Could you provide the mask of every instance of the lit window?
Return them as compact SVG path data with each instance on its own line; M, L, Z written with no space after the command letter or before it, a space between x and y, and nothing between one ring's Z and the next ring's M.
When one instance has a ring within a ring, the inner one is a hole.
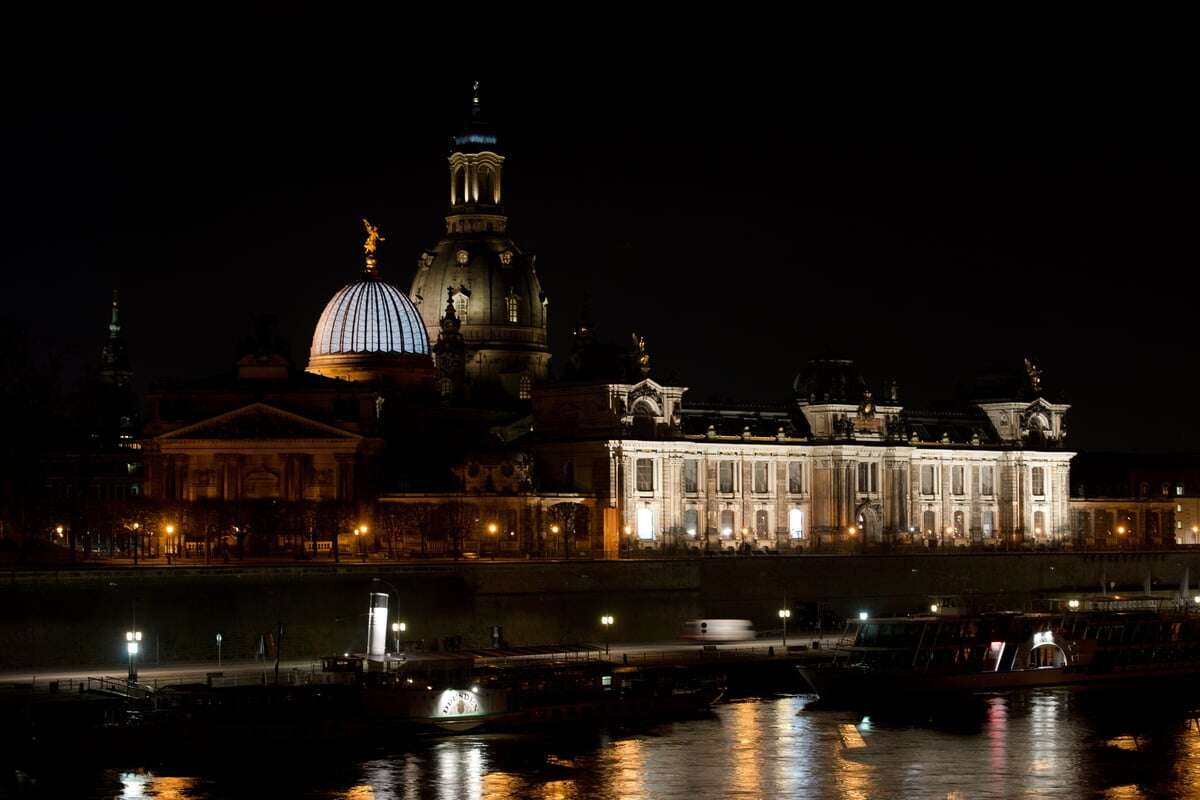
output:
M1035 466L1032 470L1032 495L1041 497L1045 495L1044 468Z
M637 491L642 492L651 492L654 490L653 471L653 461L650 459L643 458L636 461L636 475Z
M732 538L734 527L734 511L726 509L721 511L721 515L720 534L722 538Z
M637 510L637 535L640 540L652 540L655 538L653 514L652 509L646 508L641 508Z
M1178 483L1175 488L1175 494L1178 496L1183 496L1184 492L1184 484Z
M454 295L453 302L455 312L460 321L464 323L467 321L468 311L468 298L466 294L460 292Z
M453 392L453 382L450 378L444 377L439 380L440 393L444 397L449 397Z
M511 295L506 298L507 318L509 323L518 323L519 321L518 297Z
M993 535L994 527L994 511L989 509L983 512L982 528L983 528L983 537L990 537Z
M964 467L961 465L956 465L952 467L952 493L955 495L964 495Z
M690 537L695 537L698 532L698 511L695 509L687 509L684 513L684 527L686 534Z
M698 493L698 471L699 461L694 459L685 459L683 462L683 491L687 494L694 494Z
M789 536L793 539L803 539L805 536L804 523L804 510L792 508L789 512Z
M519 387L519 399L530 399L532 382L530 377L526 375L520 378Z
M761 509L756 511L755 522L755 533L758 538L766 538L769 534L769 515L767 510Z

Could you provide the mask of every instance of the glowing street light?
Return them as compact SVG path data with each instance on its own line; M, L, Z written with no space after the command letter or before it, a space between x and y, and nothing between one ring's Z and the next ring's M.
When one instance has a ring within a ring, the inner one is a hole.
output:
M1070 599L1068 602L1068 607L1072 610L1077 610L1080 606L1080 601L1077 599Z
M790 609L785 609L778 610L778 615L781 620L783 625L782 644L786 653L787 643L787 622L791 615Z
M600 622L604 632L605 654L609 654L609 629L614 623L614 619L613 615L601 615Z
M933 614L937 614L939 610L939 605L936 603L932 603L929 607L930 612Z
M857 532L857 527L852 525L853 526L849 526L848 530L848 534L852 536L856 534Z
M550 532L553 534L558 534L561 528L556 524L552 524L550 527Z
M487 527L488 532L493 535L497 533L499 527L494 523L490 523Z
M136 658L139 652L141 642L143 635L141 631L136 630L126 631L125 637L128 660L128 683L132 684L136 683L137 677L137 671Z
M399 645L399 634L406 631L406 623L402 622L393 622L391 626L394 637L394 652L399 653L400 650Z
M64 525L60 524L56 526L55 530L59 538L62 538L64 534Z
M860 621L866 621L869 617L869 613L866 611L859 611L858 617Z

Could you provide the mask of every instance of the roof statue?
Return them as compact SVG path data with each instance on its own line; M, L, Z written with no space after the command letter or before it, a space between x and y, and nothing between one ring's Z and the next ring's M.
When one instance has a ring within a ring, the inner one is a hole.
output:
M1031 387L1034 392L1041 392L1041 380L1042 370L1038 368L1031 362L1029 358L1025 358L1024 363L1027 374L1029 378Z
M633 345L636 352L636 358L639 369L643 376L649 375L650 370L650 358L646 350L646 345L644 337L633 332L632 337Z
M372 225L367 219L363 218L362 221L367 233L367 237L363 245L364 252L372 256L376 252L379 241L387 241L380 233L378 227Z

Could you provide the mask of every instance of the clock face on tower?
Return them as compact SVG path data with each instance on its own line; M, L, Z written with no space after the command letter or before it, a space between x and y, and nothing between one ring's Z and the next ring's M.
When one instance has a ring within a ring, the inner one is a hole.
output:
M458 690L447 690L442 693L437 708L437 716L450 717L478 714L481 710L477 696L470 691Z

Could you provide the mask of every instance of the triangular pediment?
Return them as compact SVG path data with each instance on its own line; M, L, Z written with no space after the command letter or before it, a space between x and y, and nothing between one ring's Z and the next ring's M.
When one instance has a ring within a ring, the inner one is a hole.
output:
M361 436L315 420L262 403L255 403L160 435L155 439L222 440L247 440L332 439L359 440Z

